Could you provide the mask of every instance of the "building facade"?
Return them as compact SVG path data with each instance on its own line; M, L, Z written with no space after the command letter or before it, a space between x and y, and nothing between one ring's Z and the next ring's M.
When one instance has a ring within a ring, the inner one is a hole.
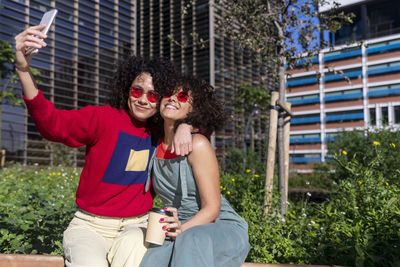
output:
M311 68L305 69L299 65L296 69L287 71L290 75L287 81L287 101L291 103L294 116L291 120L290 147L290 156L292 168L298 171L310 171L314 162L324 162L328 160L327 149L328 143L344 130L350 130L357 129L361 131L369 129L387 127L393 129L400 129L400 2L391 0L380 1L354 1L342 7L345 12L352 12L356 15L354 24L345 26L335 34L328 37L333 48L324 50L317 57L306 59L312 62ZM345 44L350 41L356 41L352 44Z
M212 1L202 0L137 0L137 37L136 41L137 53L144 56L159 56L171 59L182 73L190 73L200 78L207 80L211 85L215 86L217 94L225 101L225 107L228 112L233 115L224 129L216 133L213 139L218 154L222 155L231 147L243 147L245 116L241 114L234 114L234 95L241 84L246 83L252 86L258 86L265 85L260 78L264 70L260 62L255 55L244 49L240 49L238 43L228 39L221 35L216 26L216 21L222 12ZM257 139L260 143L265 133L265 127L261 127L259 118L254 120L254 125Z
M49 32L47 42L48 46L40 51L32 60L30 65L41 72L38 78L38 85L47 99L51 100L58 109L75 109L90 105L102 105L107 104L108 91L107 84L112 77L116 61L131 53L135 50L135 7L134 2L121 0L117 1L99 0L94 1L84 0L1 0L0 39L14 43L14 36L29 26L38 24L44 12L53 9L58 9L58 13L54 24ZM6 159L27 164L37 163L41 165L45 165L53 162L55 155L61 149L63 153L67 153L77 165L82 165L84 158L84 148L76 150L66 150L52 144L43 139L37 131L25 109L3 105L2 122L2 148L7 151Z
M229 40L218 34L215 24L219 11L212 1L198 0L138 0L134 1L116 0L1 0L0 39L14 43L14 36L30 25L38 24L43 13L54 8L58 9L56 20L49 33L48 46L40 51L33 59L31 65L39 71L38 84L44 95L60 109L75 109L90 105L107 105L108 90L107 85L113 75L115 63L120 59L132 53L148 57L163 57L171 59L182 72L191 73L206 80L216 87L217 94L225 101L227 112L234 114L233 100L236 90L243 83L255 86L263 85L260 74L263 70L258 59L248 51L240 49L238 43ZM69 150L44 140L37 131L26 110L20 107L12 107L3 104L2 123L2 148L7 151L7 159L28 164L36 163L43 165L56 162L55 157L69 157L80 167L83 163L85 152L84 148ZM219 155L223 155L229 147L239 147L243 146L245 115L233 116L224 129L211 137ZM261 141L265 130L258 119L254 119L255 136Z

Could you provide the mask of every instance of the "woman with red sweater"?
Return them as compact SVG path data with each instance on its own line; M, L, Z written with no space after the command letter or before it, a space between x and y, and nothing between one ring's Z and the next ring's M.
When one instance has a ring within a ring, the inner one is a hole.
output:
M26 48L31 47L39 49L47 45L44 41L47 36L42 33L43 25L30 27L15 37L16 45L16 68L23 90L23 97L29 112L38 130L44 138L73 147L86 146L86 157L76 195L77 212L64 234L63 243L66 266L90 266L97 267L118 266L138 266L146 250L143 240L143 235L147 222L147 212L152 207L153 197L149 190L145 190L145 183L149 179L148 164L155 149L155 140L150 131L157 122L153 117L156 112L158 100L168 88L174 86L176 74L171 62L161 60L147 60L140 57L130 57L120 64L115 74L111 90L110 105L102 106L89 106L76 110L62 110L55 108L53 103L47 100L36 86L29 70L29 64L33 54L25 55ZM176 147L177 153L186 154L191 150L190 125L184 124L178 131L180 141ZM125 242L125 236L129 236L129 242Z

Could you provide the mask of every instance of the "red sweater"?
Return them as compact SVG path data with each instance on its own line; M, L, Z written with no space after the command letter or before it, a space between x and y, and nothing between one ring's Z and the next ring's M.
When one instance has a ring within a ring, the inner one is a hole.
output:
M51 141L61 142L70 147L77 147L86 145L86 156L85 161L76 195L76 202L79 208L96 215L114 217L129 217L142 215L151 208L153 199L150 190L144 193L144 187L147 178L148 164L155 148L151 136L146 130L144 124L130 117L125 111L107 106L88 106L78 110L57 110L52 103L44 98L40 90L38 95L32 100L24 98L28 110L38 130L43 137Z

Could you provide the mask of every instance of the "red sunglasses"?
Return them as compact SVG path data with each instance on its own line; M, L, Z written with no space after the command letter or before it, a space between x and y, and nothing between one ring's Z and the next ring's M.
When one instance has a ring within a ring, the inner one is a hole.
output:
M169 94L164 96L164 98L169 98L173 95L177 95L176 96L179 102L186 103L189 97L189 96L188 92L182 91L177 94Z
M130 93L132 97L139 98L144 94L146 94L148 101L152 103L156 103L159 98L159 94L153 90L151 90L146 93L145 93L144 89L143 89L139 87L132 86L131 89Z

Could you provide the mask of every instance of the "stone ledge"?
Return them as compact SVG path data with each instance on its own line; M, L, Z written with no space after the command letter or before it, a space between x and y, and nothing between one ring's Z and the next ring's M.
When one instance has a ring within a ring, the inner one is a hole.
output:
M0 254L0 267L64 267L64 260L62 256L40 255L13 254ZM243 267L340 267L342 266L330 265L308 265L286 264L272 264L250 263L245 263L240 266Z
M15 254L0 254L0 266L3 267L64 267L64 260L62 256L40 255L35 255Z
M243 267L343 267L345 266L331 265L312 265L286 264L271 264L255 263L251 263L245 262L245 263L240 266Z

